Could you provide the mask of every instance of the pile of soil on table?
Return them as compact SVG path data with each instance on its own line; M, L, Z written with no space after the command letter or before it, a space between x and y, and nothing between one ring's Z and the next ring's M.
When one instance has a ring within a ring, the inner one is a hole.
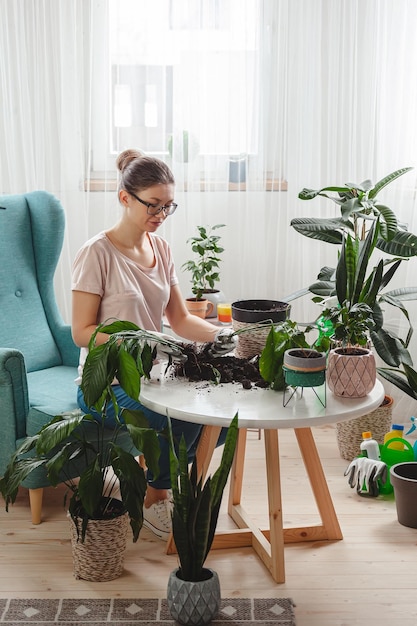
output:
M174 363L172 371L174 376L187 378L190 382L211 381L219 383L241 383L245 389L250 389L254 386L264 388L268 387L268 383L263 379L259 371L259 358L255 357L251 359L238 358L232 355L216 356L211 355L210 349L213 345L209 343L198 347L194 344L184 344L183 349L183 353L188 357L186 363Z

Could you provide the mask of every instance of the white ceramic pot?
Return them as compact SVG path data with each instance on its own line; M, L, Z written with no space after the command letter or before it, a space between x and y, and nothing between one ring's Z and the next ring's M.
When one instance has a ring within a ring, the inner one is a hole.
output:
M217 304L220 303L227 302L225 294L221 290L215 289L210 289L203 292L204 296L207 300L213 304L213 308L211 312L205 316L211 318L217 317Z

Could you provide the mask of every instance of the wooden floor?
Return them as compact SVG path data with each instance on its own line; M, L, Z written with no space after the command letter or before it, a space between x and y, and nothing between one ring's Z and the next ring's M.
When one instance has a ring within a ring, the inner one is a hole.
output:
M296 605L297 626L415 626L417 621L417 531L398 524L393 497L367 499L359 496L348 485L344 472L347 462L340 458L333 426L313 429L345 540L331 543L295 544L285 547L286 581L283 585L274 583L268 572L250 548L211 551L207 564L219 573L223 597L291 597ZM143 529L138 544L129 542L123 577L111 582L92 583L73 578L68 523L63 506L63 488L45 491L44 520L40 526L31 526L26 492L22 491L17 502L6 515L3 506L0 511L0 597L67 598L104 598L165 597L168 573L177 566L176 556L164 554L165 544L154 537L147 529ZM318 519L293 432L281 430L280 435L284 517L286 526L314 523ZM267 517L263 466L264 442L251 431L248 436L245 482L250 488L244 492L243 504L257 516L261 524ZM231 523L224 512L219 520L219 528L229 527Z

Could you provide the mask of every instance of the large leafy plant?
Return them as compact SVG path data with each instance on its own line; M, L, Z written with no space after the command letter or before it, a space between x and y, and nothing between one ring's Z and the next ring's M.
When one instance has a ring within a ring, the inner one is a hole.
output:
M189 472L188 456L185 442L183 436L179 443L178 456L170 428L170 467L173 502L172 530L180 564L179 577L187 581L197 582L204 579L204 564L211 547L213 541L218 519L222 497L233 461L238 434L238 415L236 414L229 426L219 466L213 475L208 477L205 482L198 475L198 469L195 459Z
M144 471L132 454L141 451L149 468L157 475L160 450L156 431L150 428L142 412L130 410L119 405L113 392L112 383L116 377L128 395L136 400L139 396L142 376L149 377L155 350L155 336L144 331L134 324L117 320L112 323L99 325L91 338L88 355L84 367L81 385L87 406L94 407L100 418L95 420L91 414L76 413L56 416L34 436L26 438L11 459L4 476L0 481L0 490L6 502L6 508L15 501L19 486L30 473L41 466L45 467L51 486L64 481L71 494L69 502L69 513L73 518L82 517L81 540L84 540L89 519L105 518L111 515L115 499L121 499L124 510L128 512L133 535L133 541L137 541L143 522L143 502L147 486ZM110 401L115 406L116 424L112 431L106 426L106 419ZM73 480L68 470L70 466L78 463L83 467L78 480ZM108 342L95 346L95 339L98 332L109 334ZM170 343L165 339L160 339L160 343Z
M186 243L191 243L191 249L195 254L197 260L192 259L185 262L182 266L183 269L191 272L192 292L197 300L201 300L205 291L214 288L215 283L220 280L219 271L220 255L225 249L219 245L220 236L213 234L213 231L226 226L223 224L216 224L210 228L203 226L197 226L198 231L198 235L188 239Z
M400 288L389 291L385 290L402 262L417 254L417 237L400 225L393 210L377 201L377 194L390 183L412 168L402 168L388 175L374 185L368 179L360 184L349 183L344 187L328 187L318 190L303 189L299 195L299 199L310 200L320 196L330 199L340 206L340 217L328 218L295 218L290 224L299 232L305 236L341 246L337 268L325 267L320 270L317 281L310 285L306 291L314 294L314 301L322 302L331 296L337 295L339 314L335 308L325 310L324 317L339 324L339 331L350 320L352 328L359 319L368 326L370 338L378 354L388 365L397 367L403 362L412 363L407 349L413 329L404 301L417 299L417 287ZM395 306L405 317L409 326L407 335L403 340L384 326L383 304ZM376 250L380 251L374 265L371 263Z

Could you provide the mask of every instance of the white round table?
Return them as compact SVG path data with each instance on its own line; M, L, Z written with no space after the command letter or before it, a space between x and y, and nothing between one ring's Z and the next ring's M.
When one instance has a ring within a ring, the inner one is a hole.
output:
M357 418L377 408L384 398L384 388L380 381L376 381L374 388L366 397L357 399L340 398L328 391L326 395L326 406L323 406L324 388L304 388L302 395L298 390L288 404L283 407L283 394L269 389L254 388L247 390L237 383L215 385L208 382L192 383L165 373L166 363L160 363L152 369L151 379L142 381L140 400L146 406L162 414L185 421L190 421L204 425L197 452L197 463L199 472L203 477L207 472L221 427L228 426L234 415L238 412L239 436L230 481L228 512L240 530L217 532L212 548L252 546L268 569L276 582L285 582L284 544L305 541L322 541L339 540L343 538L312 433L311 427ZM322 522L320 525L297 528L283 528L278 431L282 428L290 428L294 430ZM254 525L241 505L241 498L247 429L264 429L269 516L269 529L261 530ZM171 538L168 542L167 551L172 552L176 549Z

